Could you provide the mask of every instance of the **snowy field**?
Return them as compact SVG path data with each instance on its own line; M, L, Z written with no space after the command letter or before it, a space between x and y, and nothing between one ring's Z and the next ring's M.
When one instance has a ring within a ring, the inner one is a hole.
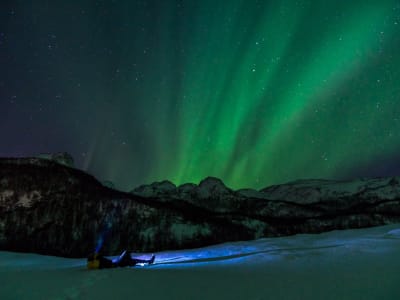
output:
M359 230L336 231L315 235L299 235L281 238L271 238L248 242L228 243L200 249L156 253L156 260L154 266L119 269L87 271L85 259L68 259L30 254L0 252L0 299L125 299L364 299L400 299L400 224Z

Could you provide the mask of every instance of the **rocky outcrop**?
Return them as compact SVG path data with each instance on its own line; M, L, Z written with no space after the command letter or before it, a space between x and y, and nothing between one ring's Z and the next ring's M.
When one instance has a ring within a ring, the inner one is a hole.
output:
M209 177L197 184L185 184L178 187L167 181L142 186L129 193L120 192L102 184L89 174L48 159L34 158L5 159L0 159L0 250L33 252L71 257L82 257L101 245L104 253L111 255L126 249L143 252L195 247L236 240L246 240L269 236L279 236L300 233L316 233L329 230L374 226L400 221L400 181L397 177L343 182L338 181L306 180L271 187L257 191L248 189L235 191L226 187L220 179Z
M74 162L73 158L69 153L65 152L60 152L58 153L43 153L38 155L37 157L39 158L51 160L63 165L70 167L74 167Z

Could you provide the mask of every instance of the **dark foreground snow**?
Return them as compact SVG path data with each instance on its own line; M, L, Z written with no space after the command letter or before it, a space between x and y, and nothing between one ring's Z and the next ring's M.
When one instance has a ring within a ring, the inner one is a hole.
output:
M289 237L261 239L256 241L223 244L199 249L157 253L155 266L91 271L85 269L86 259L68 259L37 255L6 252L0 252L0 299L157 299L400 299L400 224L380 227L357 230L337 231L315 235L298 235Z

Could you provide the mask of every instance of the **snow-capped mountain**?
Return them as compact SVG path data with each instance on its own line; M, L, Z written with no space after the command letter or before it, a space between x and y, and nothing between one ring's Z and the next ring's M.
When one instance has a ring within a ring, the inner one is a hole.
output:
M169 202L179 200L185 201L204 208L220 211L229 211L233 206L235 201L240 200L242 197L232 190L225 186L225 185L220 179L213 177L207 177L201 181L198 185L191 183L183 184L177 187L172 183L168 181L156 182L149 185L143 185L133 190L131 193L137 195L150 198L152 197L164 202Z
M310 180L300 180L281 185L272 186L261 190L260 193L263 198L271 200L284 200L303 204L330 201L342 197L354 197L356 196L363 199L378 198L384 200L390 200L400 198L400 177L391 177L387 178L361 179L349 181Z
M241 189L236 191L226 187L222 180L214 177L207 177L198 184L188 183L177 187L172 183L168 181L156 182L150 185L144 185L131 191L133 194L145 197L156 198L162 201L166 201L183 200L205 208L210 208L220 211L230 211L235 208L243 208L243 203L250 199L254 202L265 203L272 201L276 204L282 202L303 207L312 205L319 206L332 206L332 208L340 206L351 206L358 202L367 203L375 203L380 199L382 205L387 202L389 203L393 200L400 199L400 177L379 178L342 181L316 179L304 180L299 180L284 184L271 186L260 190L248 189Z

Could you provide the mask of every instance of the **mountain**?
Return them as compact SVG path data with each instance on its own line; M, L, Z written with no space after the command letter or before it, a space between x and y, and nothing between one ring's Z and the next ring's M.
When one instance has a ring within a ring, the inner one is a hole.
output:
M191 248L230 241L249 240L265 237L281 236L299 233L316 233L338 229L358 228L400 222L400 179L396 177L348 181L302 180L258 190L244 189L236 191L229 188L218 178L209 177L196 184L191 183L178 186L166 181L141 186L128 193L115 190L110 184L103 185L91 175L54 160L39 158L0 158L0 250L32 252L70 257L82 257L101 246L104 254L113 255L125 249L143 252Z

